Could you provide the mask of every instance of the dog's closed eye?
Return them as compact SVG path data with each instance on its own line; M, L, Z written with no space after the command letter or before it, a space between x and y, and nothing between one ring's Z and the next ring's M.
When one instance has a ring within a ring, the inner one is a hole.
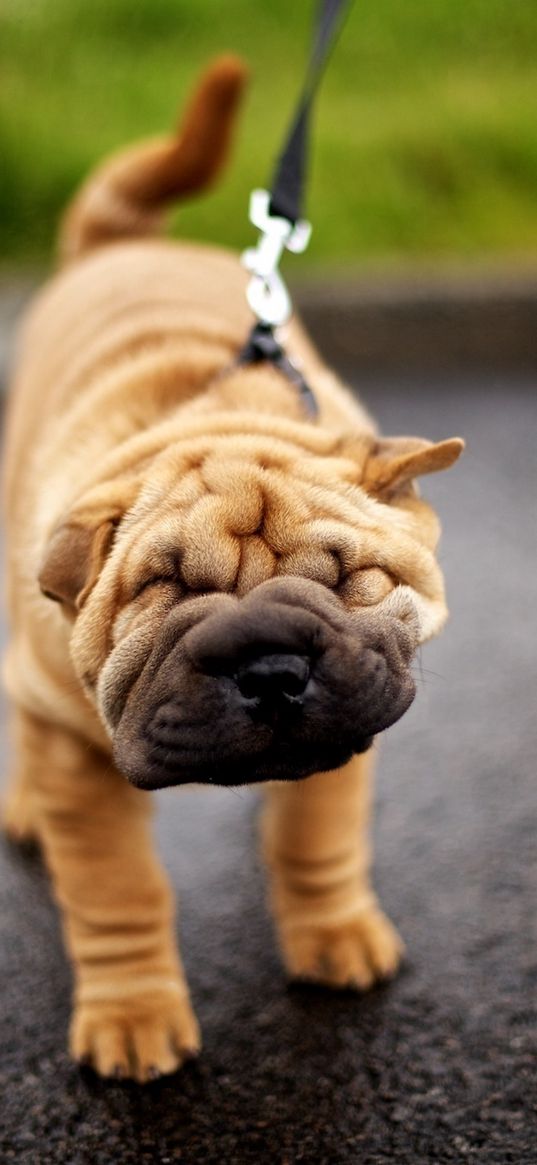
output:
M132 601L137 599L151 588L172 584L179 585L179 579L176 571L172 574L151 575L137 585L132 596Z

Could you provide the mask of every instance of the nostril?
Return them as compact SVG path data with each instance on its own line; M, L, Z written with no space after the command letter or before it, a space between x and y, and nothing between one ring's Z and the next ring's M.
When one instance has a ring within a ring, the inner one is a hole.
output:
M285 654L272 654L263 656L250 662L239 669L235 677L237 685L242 696L247 699L267 700L274 701L283 698L287 700L296 700L304 693L310 676L310 661L304 657Z

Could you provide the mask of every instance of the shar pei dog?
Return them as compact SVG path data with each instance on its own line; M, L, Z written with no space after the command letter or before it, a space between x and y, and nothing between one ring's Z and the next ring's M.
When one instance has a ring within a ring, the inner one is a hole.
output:
M148 1080L175 1070L199 1049L200 1037L176 943L171 892L150 840L148 790L194 782L228 786L264 782L263 842L281 954L289 976L360 990L395 973L403 945L380 908L369 881L368 823L372 740L405 712L414 697L412 662L417 647L440 629L447 617L442 577L435 558L439 522L414 485L418 475L446 468L458 458L463 441L380 437L371 418L327 368L296 321L286 330L286 350L301 366L318 402L319 416L311 420L294 385L268 362L242 367L236 360L253 322L245 296L246 273L232 252L155 238L166 203L209 185L224 163L244 79L241 63L225 57L206 72L177 134L122 152L92 174L67 211L60 235L61 269L38 297L23 327L7 422L4 491L8 544L7 597L11 631L3 671L12 709L14 761L3 817L12 838L38 840L50 871L74 970L74 1006L70 1034L71 1055L103 1075Z

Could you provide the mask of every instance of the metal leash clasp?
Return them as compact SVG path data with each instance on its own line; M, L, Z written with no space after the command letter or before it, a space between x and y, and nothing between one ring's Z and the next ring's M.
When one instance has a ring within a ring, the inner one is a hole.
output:
M298 220L294 225L288 219L270 214L270 193L258 188L250 193L249 220L262 232L256 247L247 249L241 256L241 261L252 276L246 292L249 305L260 322L276 327L286 322L291 314L291 300L286 286L278 269L281 256L285 248L297 254L306 249L311 235L311 224L306 220Z

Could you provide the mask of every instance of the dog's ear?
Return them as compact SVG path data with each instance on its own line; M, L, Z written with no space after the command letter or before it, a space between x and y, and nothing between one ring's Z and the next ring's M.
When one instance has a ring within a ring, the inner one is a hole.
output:
M99 488L75 507L59 526L55 528L49 539L38 577L39 586L45 596L64 605L73 612L77 612L82 608L95 584L111 549L116 530L123 516L135 499L137 487L135 482L122 483L117 482L113 492Z
M106 520L94 528L72 521L66 521L54 531L49 541L38 579L41 591L47 597L77 611L82 607L98 577L111 546L117 522Z
M464 441L460 438L453 438L436 443L418 438L397 437L395 438L381 438L373 444L365 463L361 484L366 491L376 496L391 496L404 490L414 478L421 475L449 468L457 460L464 448Z

